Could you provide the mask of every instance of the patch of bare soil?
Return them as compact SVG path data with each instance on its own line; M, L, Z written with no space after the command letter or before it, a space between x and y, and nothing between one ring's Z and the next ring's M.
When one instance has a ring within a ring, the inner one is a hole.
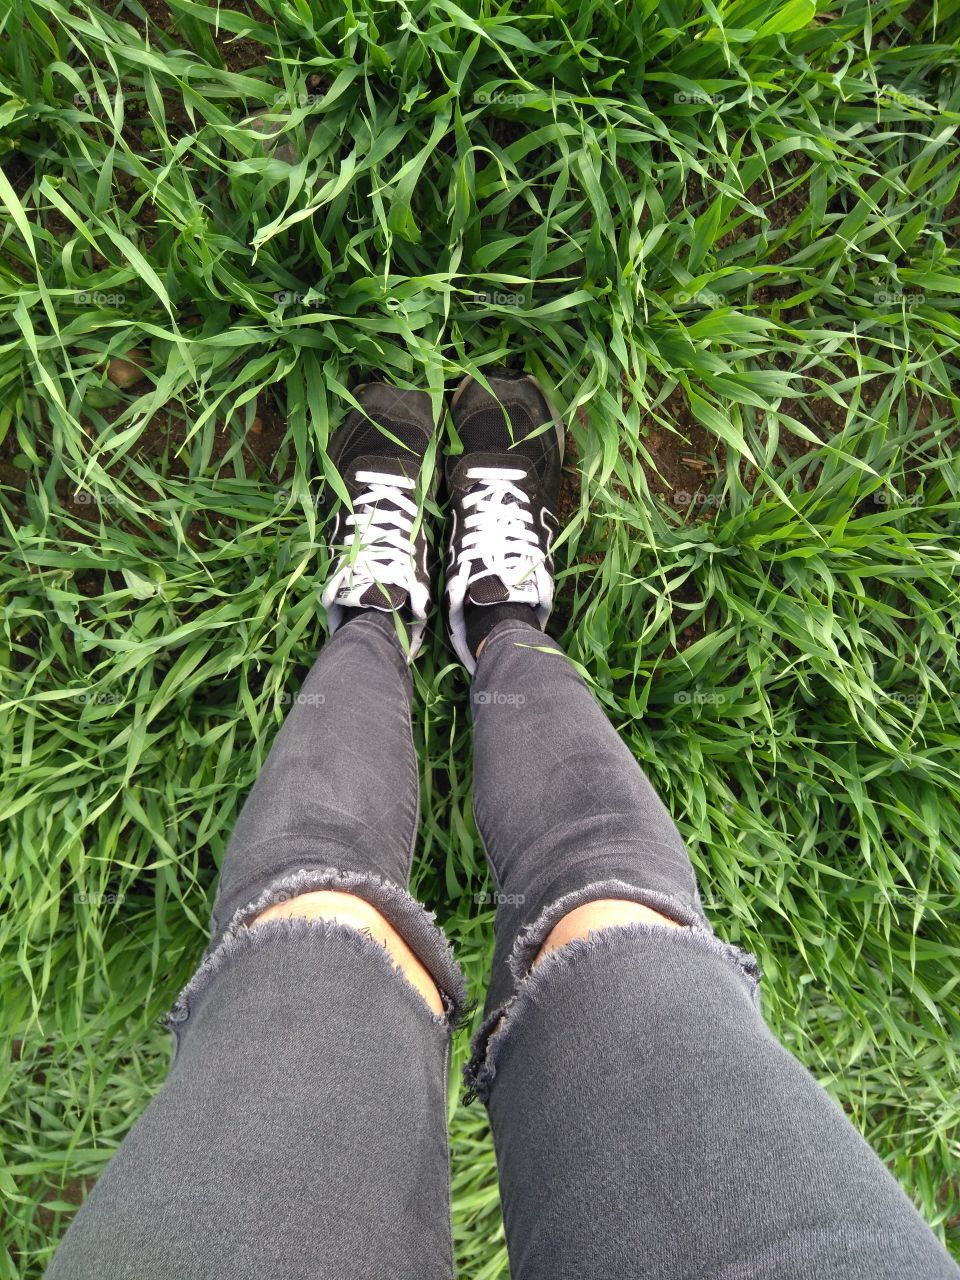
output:
M266 61L265 51L267 47L252 37L238 36L232 32L223 29L211 32L211 37L227 69L236 72L246 71L255 66L262 66ZM150 26L182 41L177 14L171 10L165 0L140 0L148 20L145 24L135 13L130 15L131 24L145 34ZM261 23L272 26L272 18L252 0L236 0L230 7L236 12L242 13Z
M51 1186L44 1192L43 1199L36 1211L36 1222L48 1234L54 1229L57 1219L55 1212L46 1206L53 1201L64 1202L78 1208L83 1203L96 1180L93 1176L72 1178L62 1186Z
M651 492L683 514L689 511L688 519L695 520L710 514L710 504L706 501L722 467L724 448L692 415L685 395L681 388L676 387L659 406L656 416L648 410L641 412L642 440L653 462L644 462L644 473ZM675 429L664 426L658 417L668 419Z

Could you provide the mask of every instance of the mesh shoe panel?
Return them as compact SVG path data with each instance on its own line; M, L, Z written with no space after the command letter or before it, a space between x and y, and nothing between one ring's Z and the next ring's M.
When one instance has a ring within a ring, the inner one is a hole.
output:
M360 598L360 605L385 610L393 608L399 608L407 602L408 598L407 592L401 587L394 584L379 584L373 583Z
M499 406L493 405L472 413L460 427L461 436L469 435L469 452L522 452L524 438L535 429L533 421L520 406L511 407L511 418L513 422L512 434L507 416ZM543 449L538 440L533 446L539 454ZM510 449L514 441L518 441L517 448Z
M471 584L468 590L467 597L468 601L474 604L486 606L505 602L509 600L509 592L500 577L492 573Z
M349 454L353 457L394 451L396 447L393 442L384 432L383 428L410 450L414 451L419 455L423 449L424 434L422 428L410 423L400 422L381 414L376 422L368 421L359 426L354 436L350 439Z

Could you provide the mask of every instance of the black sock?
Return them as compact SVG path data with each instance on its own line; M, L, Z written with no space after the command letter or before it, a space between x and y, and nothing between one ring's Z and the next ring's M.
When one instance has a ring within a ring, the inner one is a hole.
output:
M487 605L465 604L464 613L467 643L471 653L475 656L480 645L493 628L499 623L508 620L524 622L541 630L536 610L530 605L506 602L506 603Z
M345 625L351 621L369 615L378 614L385 615L389 612L374 607L356 606L342 606L342 620L341 625ZM405 605L395 611L406 628L410 627L413 621L413 616L408 606Z
M359 618L379 611L369 607L364 607L342 606L342 615L341 626L345 625L349 622Z

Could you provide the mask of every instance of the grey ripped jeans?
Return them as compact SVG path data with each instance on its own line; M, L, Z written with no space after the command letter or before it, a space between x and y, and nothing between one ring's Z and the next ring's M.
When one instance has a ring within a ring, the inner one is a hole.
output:
M813 1078L773 1039L758 1010L756 967L751 957L717 940L702 912L691 864L668 812L575 671L554 643L525 625L506 621L491 632L473 683L476 814L499 894L494 971L467 1081L490 1109L513 1280L622 1280L626 1278L760 1280L928 1280L960 1274L892 1177ZM453 1275L445 1108L451 1034L465 1002L461 977L442 931L406 890L418 819L418 770L410 723L411 680L389 617L370 613L346 624L323 650L287 718L239 819L223 866L208 953L169 1018L177 1046L168 1079L123 1143L74 1220L47 1273L51 1280L442 1280ZM446 1012L436 1015L369 936L338 923L300 920L246 926L271 903L322 886L367 898L395 927L433 975ZM554 951L531 972L531 962L555 922L574 906L602 896L645 903L687 927L637 924L614 928Z

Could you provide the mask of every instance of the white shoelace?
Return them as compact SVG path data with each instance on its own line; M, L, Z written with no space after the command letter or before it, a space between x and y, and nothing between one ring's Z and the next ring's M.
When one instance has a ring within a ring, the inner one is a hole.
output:
M512 482L524 478L527 472L514 468L474 467L467 470L467 478L477 482L477 487L465 494L463 508L473 512L464 519L464 535L462 539L462 558L469 560L476 570L470 574L467 585L493 573L508 587L516 586L544 556L534 525L534 517L528 506L529 496Z
M351 531L343 543L343 563L349 566L350 591L375 584L400 586L409 592L415 580L415 552L412 534L419 507L405 492L415 490L416 480L402 475L361 470L356 473L356 480L369 486L354 498L354 511L346 518L346 527Z

